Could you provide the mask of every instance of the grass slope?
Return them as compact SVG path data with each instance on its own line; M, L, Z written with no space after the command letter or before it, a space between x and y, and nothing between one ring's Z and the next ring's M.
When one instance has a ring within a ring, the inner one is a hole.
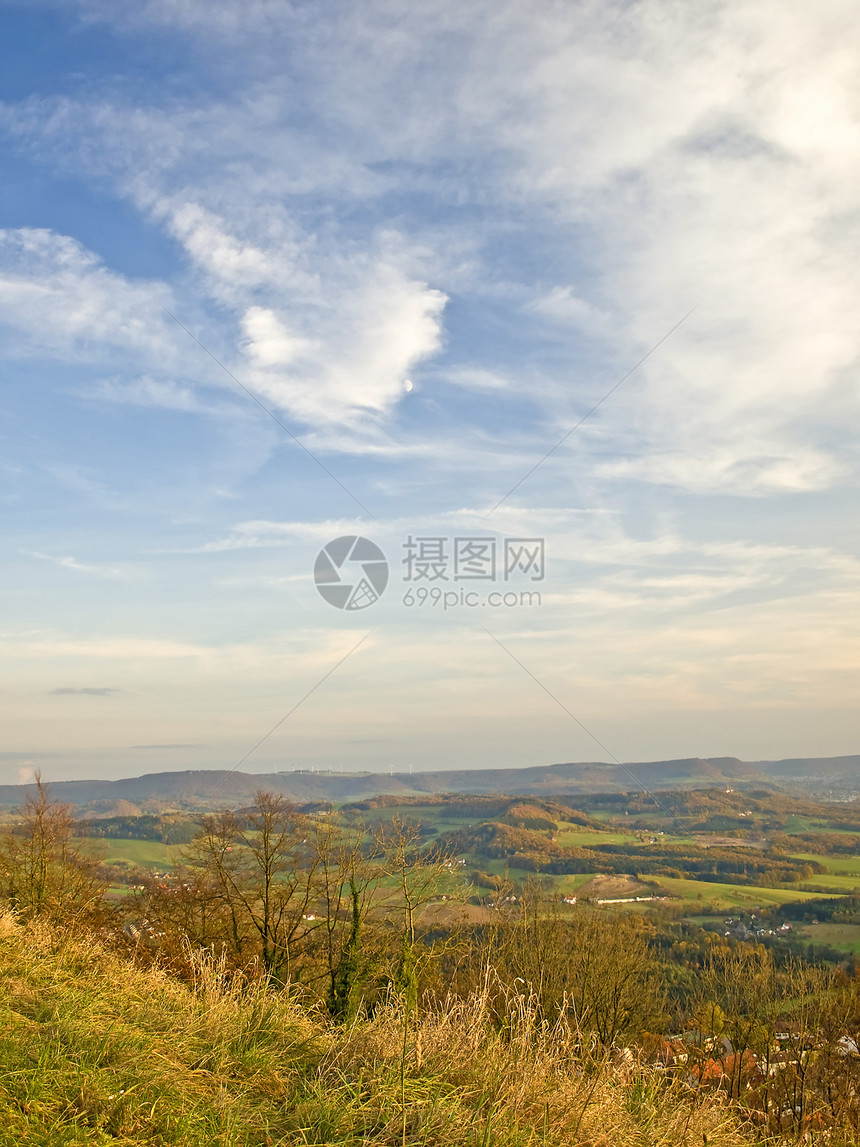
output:
M211 961L197 960L193 985L186 987L157 969L140 970L91 939L37 926L20 927L7 917L0 920L0 1143L55 1147L70 1144L181 1144L193 1147L305 1144L380 1147L408 1144L496 1147L660 1147L707 1142L712 1147L738 1147L747 1141L723 1103L689 1097L654 1073L629 1069L624 1075L600 1065L585 1068L562 1033L538 1036L527 1009L514 1007L506 1031L498 1032L487 1021L483 999L421 1014L404 1032L403 1015L394 1005L349 1031L335 1029L278 993L229 982Z
M100 838L83 840L76 842L85 850L109 864L125 864L146 869L154 869L165 871L174 867L181 854L183 845L169 845L156 841L143 840L134 838Z
M716 882L697 881L692 879L660 876L653 878L659 889L676 898L681 906L694 905L704 902L717 911L748 910L760 907L770 907L796 901L826 898L826 894L809 890L800 885L789 888L774 888L755 885L738 885ZM822 884L828 881L830 877L818 877L816 883Z
M810 924L802 928L800 932L801 936L817 944L827 945L850 954L860 954L860 925L836 923L829 923Z

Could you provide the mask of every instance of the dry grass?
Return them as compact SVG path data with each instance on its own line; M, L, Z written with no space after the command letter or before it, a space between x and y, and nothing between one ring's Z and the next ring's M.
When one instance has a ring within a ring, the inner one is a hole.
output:
M698 1098L648 1070L583 1059L569 1030L541 1030L526 1000L513 999L503 1031L490 1021L484 996L421 1013L404 1027L404 1012L394 1003L346 1031L336 1029L279 993L229 978L214 960L197 957L193 985L183 986L158 969L138 969L91 938L70 936L39 926L19 927L7 917L0 920L1 1144L113 1144L262 1145L290 1144L394 1147L402 1143L459 1147L562 1147L737 1147L751 1141L719 1100Z

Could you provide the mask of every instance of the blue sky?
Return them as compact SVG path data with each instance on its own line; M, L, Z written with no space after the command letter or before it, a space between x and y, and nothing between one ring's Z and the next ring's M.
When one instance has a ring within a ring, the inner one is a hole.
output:
M606 753L522 671L514 656L620 760L730 754L749 759L858 752L857 366L860 13L848 0L719 2L405 4L211 0L0 2L0 330L4 567L2 780L127 775L170 768L230 768L370 630L374 631L244 764L245 769L507 766L606 758ZM545 538L546 571L535 604L478 605L404 605L403 543L413 537ZM320 547L344 534L375 539L393 567L386 594L367 610L337 611L319 596L311 573ZM642 364L490 516L489 511L640 360Z

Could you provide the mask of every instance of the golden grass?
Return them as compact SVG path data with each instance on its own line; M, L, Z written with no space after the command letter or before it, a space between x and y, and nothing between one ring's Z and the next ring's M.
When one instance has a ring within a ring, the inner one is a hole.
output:
M91 937L70 935L38 925L22 926L0 917L0 1144L170 1144L274 1147L283 1144L395 1147L404 1143L458 1147L702 1147L735 1147L751 1141L728 1108L713 1096L698 1097L650 1070L631 1065L622 1070L601 1059L582 1059L570 1030L541 1028L527 1001L514 997L502 1030L489 1014L487 993L405 1017L396 1000L348 1030L338 1029L281 993L230 977L212 957L195 956L193 982L184 986L157 968L139 969Z

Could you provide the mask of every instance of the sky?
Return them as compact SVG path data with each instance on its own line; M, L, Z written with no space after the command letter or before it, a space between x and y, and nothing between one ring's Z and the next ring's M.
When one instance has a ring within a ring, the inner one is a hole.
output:
M171 769L438 769L726 755L753 760L860 753L857 499L860 329L860 8L851 1L501 0L342 3L277 0L0 0L0 461L3 557L0 782L130 776Z

